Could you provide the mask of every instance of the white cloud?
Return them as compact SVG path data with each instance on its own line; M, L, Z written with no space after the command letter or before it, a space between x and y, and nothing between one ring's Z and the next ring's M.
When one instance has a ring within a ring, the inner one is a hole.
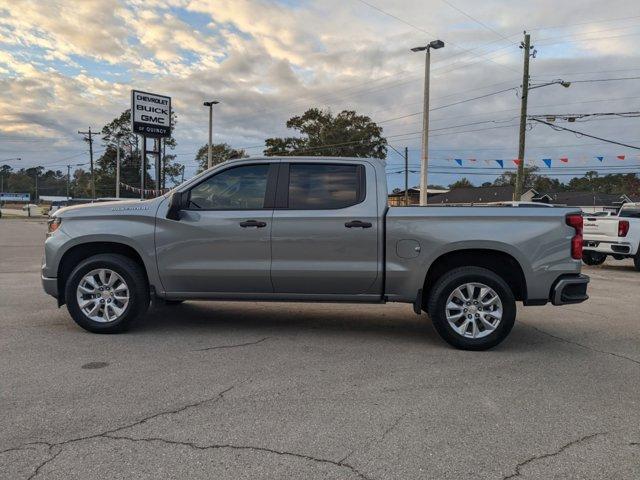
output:
M631 0L606 3L594 0L553 1L543 0L516 5L511 2L458 0L454 4L508 38L508 41L437 0L370 0L379 8L417 27L411 26L356 1L320 0L295 5L257 0L181 0L147 1L61 0L56 2L15 0L0 10L0 136L24 135L58 138L81 149L75 130L88 125L98 128L127 107L130 88L142 88L172 95L179 122L176 134L181 152L195 151L206 138L206 117L201 100L214 97L222 101L215 111L215 139L240 146L258 144L266 137L284 133L284 120L314 104L335 110L354 108L380 121L421 110L423 55L409 53L409 48L437 37L446 41L446 48L433 53L432 105L437 106L521 83L521 52L517 47L523 29L531 30L539 54L532 62L532 76L540 78L618 76L608 70L638 68L619 75L640 74L640 57L633 48L639 31L637 5ZM598 99L640 97L640 88L633 82L609 84L575 84L568 90L551 87L533 92L530 101L532 112L637 109L638 100L593 102ZM511 92L433 112L433 129L485 120L508 121L517 114L518 100ZM454 134L436 130L431 143L435 149L514 156L516 137L512 128ZM628 120L580 126L628 142L638 135ZM576 143L580 140L537 127L529 135L532 155L537 146ZM388 136L420 130L419 115L383 124ZM399 146L417 147L419 138L393 141ZM22 144L0 145L0 153L19 150ZM443 157L445 150L434 150L434 157ZM549 146L549 155L561 152ZM478 150L493 145L495 150Z

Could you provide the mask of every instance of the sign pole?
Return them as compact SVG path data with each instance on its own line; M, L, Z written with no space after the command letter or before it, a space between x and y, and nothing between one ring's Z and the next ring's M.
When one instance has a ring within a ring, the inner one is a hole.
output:
M141 185L141 189L140 196L141 200L144 200L145 196L144 197L146 170L146 162L147 142L147 138L143 135L142 145L141 168L141 179L140 183Z

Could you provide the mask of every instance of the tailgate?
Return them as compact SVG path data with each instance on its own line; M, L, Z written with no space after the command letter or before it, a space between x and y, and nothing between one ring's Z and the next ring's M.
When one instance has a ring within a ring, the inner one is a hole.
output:
M618 225L619 221L618 217L606 217L602 218L594 217L584 217L583 223L584 231L583 230L584 236L590 239L597 239L607 237L612 237L617 239L618 235Z

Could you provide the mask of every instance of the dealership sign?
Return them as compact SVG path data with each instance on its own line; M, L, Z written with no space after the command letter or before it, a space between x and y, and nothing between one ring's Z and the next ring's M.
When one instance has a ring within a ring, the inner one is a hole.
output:
M30 193L0 193L0 201L5 202L30 202Z
M148 137L167 137L171 135L171 98L166 96L160 95L134 90L132 90L132 102L131 106L132 116L132 129L133 133L142 135Z

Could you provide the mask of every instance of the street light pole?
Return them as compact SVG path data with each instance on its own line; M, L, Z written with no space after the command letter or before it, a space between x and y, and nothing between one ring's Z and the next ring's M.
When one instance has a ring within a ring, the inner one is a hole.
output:
M424 86L423 109L423 119L422 140L421 159L420 182L420 205L424 206L427 205L428 171L428 141L429 119L429 98L430 76L430 50L444 47L444 42L440 40L434 40L425 46L415 47L410 50L414 52L425 51L425 73Z
M212 117L213 105L219 104L219 101L214 100L212 101L208 101L203 103L203 105L209 107L209 126L208 149L208 154L207 167L209 170L212 166Z

